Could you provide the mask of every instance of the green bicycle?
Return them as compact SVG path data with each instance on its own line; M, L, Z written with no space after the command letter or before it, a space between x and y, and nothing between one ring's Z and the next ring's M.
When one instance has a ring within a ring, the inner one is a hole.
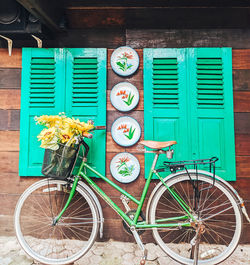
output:
M162 249L166 253L181 264L199 264L210 265L220 263L231 255L237 246L242 232L242 211L248 217L242 200L238 194L226 181L215 175L215 164L217 158L199 160L172 162L165 162L163 167L155 168L159 156L164 154L171 159L173 154L172 147L177 142L173 141L167 142L144 141L140 143L152 150L147 152L155 153L155 157L139 201L113 182L92 168L87 162L89 147L82 138L79 146L83 145L85 152L78 173L74 175L70 175L64 179L46 178L31 185L21 196L17 204L14 217L16 234L19 242L27 254L43 264L68 264L75 261L87 253L95 241L98 234L102 237L104 220L101 206L94 191L112 207L123 220L125 228L132 233L143 254L140 264L145 264L147 254L139 235L144 230L151 229L156 242ZM95 183L92 178L88 177L87 171L91 171L122 194L121 199L126 211L121 210ZM160 180L151 194L147 203L146 214L141 213L153 174ZM161 171L171 170L171 174L164 179L161 175ZM201 164L210 167L210 172L197 169ZM137 210L131 210L129 206L130 200L137 205ZM105 129L100 126L95 129ZM64 159L62 153L60 159Z

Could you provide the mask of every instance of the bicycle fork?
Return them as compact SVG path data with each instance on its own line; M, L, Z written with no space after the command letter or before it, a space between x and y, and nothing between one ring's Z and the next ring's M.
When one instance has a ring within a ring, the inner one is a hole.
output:
M64 207L60 213L55 217L54 217L53 221L53 225L56 225L69 205L75 193L76 188L79 180L79 177L75 177L72 187L70 191L68 199Z

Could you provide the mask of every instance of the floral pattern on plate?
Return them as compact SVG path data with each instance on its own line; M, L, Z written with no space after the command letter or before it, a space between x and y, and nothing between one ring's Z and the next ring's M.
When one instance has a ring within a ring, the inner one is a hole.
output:
M113 106L118 110L124 112L130 111L136 107L139 101L139 93L136 87L130 83L128 82L120 82L113 87L110 94L110 99Z
M141 128L139 124L134 118L127 116L122 116L114 121L112 125L111 132L112 137L114 141L118 144L122 146L131 146L135 144L140 138L141 134Z
M129 153L125 152L124 153L120 153L113 157L110 164L110 168L112 176L118 181L122 183L129 183L133 181L139 176L140 170L140 166L139 162L135 156Z
M136 51L130 47L126 46L121 46L123 47L120 47L115 50L114 51L111 56L111 66L114 71L115 72L119 75L124 76L128 76L132 74L138 69L139 65L139 57Z

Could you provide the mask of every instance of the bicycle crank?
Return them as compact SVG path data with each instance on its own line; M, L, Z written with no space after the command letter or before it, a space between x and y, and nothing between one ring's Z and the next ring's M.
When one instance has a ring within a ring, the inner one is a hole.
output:
M131 235L134 234L131 231L130 227L127 224L123 219L122 224L123 222L123 226L125 230L125 231ZM125 214L132 220L134 219L134 214L135 216L136 211L137 210L133 209L129 211ZM140 222L141 222L146 220L145 216L141 210L138 220ZM137 230L137 233L140 235L144 233L146 231L144 230Z

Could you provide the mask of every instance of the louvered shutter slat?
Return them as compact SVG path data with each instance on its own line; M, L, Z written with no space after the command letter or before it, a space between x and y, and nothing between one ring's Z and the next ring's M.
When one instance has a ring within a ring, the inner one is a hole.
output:
M205 108L209 107L213 108L215 106L219 107L223 106L224 102L223 89L224 80L223 82L223 73L219 68L222 69L223 67L222 59L220 58L200 58L198 57L196 61L197 70L201 68L206 69L207 73L205 75L197 71L196 75L197 81L197 101L198 107L202 107ZM216 69L216 67L218 67L218 72L215 71L217 70L213 70L212 71L211 75L208 75L209 72L211 68ZM216 93L217 88L218 89L217 85L221 85L221 87L219 87L219 93ZM206 85L206 89L204 90L199 86ZM215 86L217 87L212 87Z
M178 65L177 58L153 58L153 71L152 75L153 93L153 107L157 108L178 107L178 102L179 98L178 93ZM172 70L165 70L170 69Z

